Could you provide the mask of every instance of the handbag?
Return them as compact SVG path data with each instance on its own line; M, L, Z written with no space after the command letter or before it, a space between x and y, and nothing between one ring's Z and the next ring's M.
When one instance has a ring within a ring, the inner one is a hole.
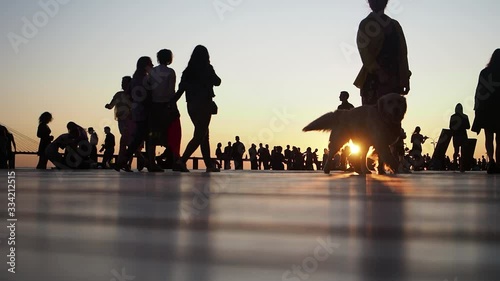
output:
M210 107L210 113L213 115L217 115L218 113L218 107L216 103L214 102L216 101L212 101Z

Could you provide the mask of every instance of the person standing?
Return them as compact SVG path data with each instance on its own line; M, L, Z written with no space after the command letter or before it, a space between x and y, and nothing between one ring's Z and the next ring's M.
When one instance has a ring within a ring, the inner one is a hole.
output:
M97 148L98 140L98 136L93 127L89 127L88 130L88 134L90 135L89 142L91 146L90 160L97 164L98 163Z
M37 153L38 157L39 155L39 160L36 169L43 169L43 170L47 169L47 165L48 159L45 152L47 147L55 138L51 135L51 130L48 125L53 119L52 114L48 112L43 112L39 118L39 125L37 131L37 137L40 138L40 141Z
M172 153L167 160L170 163L175 163L180 157L181 130L180 115L177 104L175 88L176 82L176 72L168 66L173 62L173 54L171 50L163 49L157 53L157 58L159 65L152 69L150 77L150 82L152 90L152 105L150 115L150 134L152 146L149 152L149 158L154 158L155 154L155 146L160 145L165 146L167 151ZM173 169L176 170L175 164Z
M215 153L217 161L217 166L219 169L223 169L222 168L223 159L224 155L222 151L222 143L219 142L217 145L216 151Z
M235 170L243 170L243 156L246 149L244 145L240 140L239 136L235 136L235 143L233 143L232 150L232 157L234 161L235 166Z
M459 162L460 172L464 172L463 157L463 151L468 139L467 133L467 129L470 129L470 124L468 116L463 113L463 107L459 102L455 108L455 113L451 116L450 121L449 127L452 133L453 141L454 152L453 157L453 162L455 165Z
M128 172L131 172L127 164L131 161L133 155L144 143L146 140L146 152L150 151L153 145L149 141L149 127L148 120L151 104L151 87L149 83L149 74L153 68L153 64L150 57L144 56L137 61L136 70L132 78L131 84L128 91L130 93L131 101L131 107L132 119L134 123L134 134L131 142L124 156L120 156L115 166L115 170L119 171L122 169ZM155 164L155 160L153 156L153 160L148 156L146 165L149 172L163 172L163 170ZM146 154L150 157L150 152Z
M232 147L232 143L230 142L228 142L228 144L224 149L223 155L224 159L224 170L231 170L231 163Z
M16 144L15 141L14 136L11 132L7 130L7 152L8 168L12 170L15 169L15 158L17 150Z
M201 149L207 172L220 172L220 169L216 168L211 158L209 138L209 127L212 116L212 114L216 114L217 109L213 100L215 96L213 86L221 86L221 81L210 62L210 57L207 48L201 45L197 45L194 50L187 67L183 73L177 94L176 101L185 91L187 104L188 113L194 126L194 133L181 158L177 161L177 165L182 168L181 172L190 172L186 167L186 162L199 146Z
M113 159L115 148L115 137L111 132L111 131L110 127L106 126L104 129L105 135L106 133L105 141L101 148L99 152L104 152L104 153L101 165L103 169L106 169L111 167L111 160Z
M475 117L472 128L473 131L479 134L482 128L485 132L485 143L488 159L487 173L492 174L500 173L500 167L498 163L500 160L500 135L500 76L500 49L496 49L493 54L489 63L486 68L481 71L475 97Z
M119 155L123 155L131 141L133 128L132 124L130 108L131 106L131 102L130 98L126 93L131 83L132 77L128 76L124 76L122 79L121 84L122 91L117 92L109 103L105 105L105 108L110 109L108 110L114 109L114 116L116 121L118 122L118 126L121 137L120 136L119 149Z
M360 23L357 36L357 44L363 65L354 83L361 91L362 105L371 105L376 104L379 98L389 93L397 93L403 95L409 94L410 88L410 79L411 73L409 69L408 60L406 39L401 26L398 21L391 18L384 13L389 0L368 0L372 12Z
M340 110L350 110L354 108L354 106L350 103L348 101L349 97L349 93L346 91L342 91L340 94L339 99L341 102L337 109Z
M251 166L251 170L258 170L258 159L257 154L258 154L257 150L257 146L254 144L252 144L250 149L248 151L250 158Z

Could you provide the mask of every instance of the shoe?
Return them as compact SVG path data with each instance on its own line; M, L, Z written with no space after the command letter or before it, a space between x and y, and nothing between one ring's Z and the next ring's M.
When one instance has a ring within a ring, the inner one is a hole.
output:
M152 165L148 167L147 168L148 172L155 173L165 172L164 171L164 170L158 166L156 165Z
M206 172L209 173L220 172L220 169L215 167L209 167L211 168L206 168Z
M116 163L113 167L114 170L115 168L115 171L119 172L123 170L124 171L128 173L132 173L132 171L126 163Z
M180 160L176 161L173 165L173 171L182 172L190 172L187 168L185 163Z

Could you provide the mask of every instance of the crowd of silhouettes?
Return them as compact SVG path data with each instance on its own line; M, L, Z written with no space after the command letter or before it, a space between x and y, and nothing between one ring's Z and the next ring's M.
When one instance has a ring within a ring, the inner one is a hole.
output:
M217 144L214 161L211 156L209 136L209 128L212 116L218 113L218 108L214 101L214 87L222 84L210 61L210 56L206 47L198 45L194 49L176 90L177 77L175 71L169 67L173 60L173 52L164 48L157 53L158 66L154 67L152 59L146 55L138 59L133 77L125 76L121 82L122 90L114 95L110 103L104 106L108 109L113 109L120 133L118 156L116 163L112 166L115 140L109 126L105 128L106 138L100 151L105 153L100 167L131 172L131 164L134 153L137 158L139 171L146 166L149 172L161 172L168 168L182 172L189 172L185 163L200 146L207 172L218 172L222 169L231 169L231 160L236 170L243 170L244 154L249 161L252 170L318 170L325 163L341 170L352 168L349 159L351 152L347 145L335 156L325 149L322 161L318 161L318 149L313 150L309 147L303 153L299 147L286 147L276 146L271 149L268 144L251 144L248 151L238 136L223 149L222 143ZM408 62L408 51L404 33L400 23L384 13L389 0L367 0L372 11L360 24L357 34L357 44L362 66L354 82L355 86L360 89L361 102L363 106L376 106L379 98L392 93L407 95L410 91L410 81L411 73ZM452 133L454 153L453 160L447 158L440 168L465 170L464 161L461 156L466 154L468 142L467 129L479 134L484 128L487 159L473 160L472 169L485 169L490 173L499 173L500 146L500 86L500 49L496 49L487 67L481 71L475 97L475 115L472 128L461 104L457 104L449 126ZM52 120L52 116L48 111L40 115L37 135L40 139L37 169L46 169L49 159L59 168L97 167L98 134L92 128L88 128L89 137L84 129L73 122L68 123L66 133L54 139L48 125ZM393 156L400 160L402 170L422 170L431 168L431 160L428 154L423 154L422 146L428 138L421 134L421 127L416 127L410 138L412 149L404 149L406 134L400 125L401 129L400 139L393 146ZM181 133L180 114L176 103L185 92L188 114L194 126L193 136L182 154L180 153ZM0 168L11 164L13 136L1 125L0 130ZM341 102L337 110L350 110L355 107L349 102L349 92L341 91L339 98ZM166 147L161 156L156 156L156 146ZM384 163L380 162L378 172L383 172ZM58 149L65 149L61 156ZM146 153L141 152L145 146Z

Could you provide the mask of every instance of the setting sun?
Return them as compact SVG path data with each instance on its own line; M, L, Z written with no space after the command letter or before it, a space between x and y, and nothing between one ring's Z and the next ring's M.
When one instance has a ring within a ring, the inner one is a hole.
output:
M348 145L350 148L351 154L358 154L360 151L360 147L352 142L352 140L350 140L348 144Z

